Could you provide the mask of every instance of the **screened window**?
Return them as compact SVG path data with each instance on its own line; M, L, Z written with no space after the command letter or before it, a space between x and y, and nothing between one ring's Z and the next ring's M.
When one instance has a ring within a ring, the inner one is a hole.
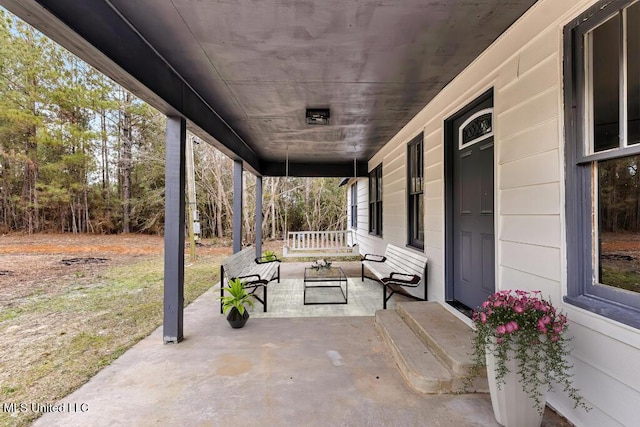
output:
M584 16L565 28L565 104L567 119L567 222L569 302L640 328L640 221L640 2L619 1L592 8Z
M423 135L421 134L408 143L407 152L408 178L407 180L408 210L408 245L421 249L424 249L424 209L423 186Z
M353 183L350 188L350 210L351 228L357 228L357 183Z
M369 233L378 236L382 236L382 163L370 172L369 177Z

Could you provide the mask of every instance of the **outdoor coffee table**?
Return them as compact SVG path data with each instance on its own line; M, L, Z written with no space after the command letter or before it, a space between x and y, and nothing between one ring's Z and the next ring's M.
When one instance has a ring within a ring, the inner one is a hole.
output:
M348 282L345 274L341 267L318 268L306 267L304 274L304 297L303 299L304 305L329 304L348 304Z

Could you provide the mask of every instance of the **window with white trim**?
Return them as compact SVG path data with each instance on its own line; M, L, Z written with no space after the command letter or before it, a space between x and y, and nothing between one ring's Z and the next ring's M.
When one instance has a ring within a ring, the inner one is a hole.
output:
M567 168L566 182L568 302L627 324L640 328L640 1L617 1L598 3L564 29L565 58L564 65L566 152Z

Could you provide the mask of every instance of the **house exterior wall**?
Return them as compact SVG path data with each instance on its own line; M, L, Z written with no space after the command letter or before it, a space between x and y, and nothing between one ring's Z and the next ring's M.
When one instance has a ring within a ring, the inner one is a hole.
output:
M358 210L358 220L356 232L356 240L360 246L360 250L361 254L365 254L369 253L374 254L380 254L384 252L386 246L386 242L377 236L370 235L368 232L368 213L369 207L368 202L369 198L368 189L368 179L357 179ZM383 210L385 201L383 194ZM371 170L375 165L370 167ZM387 214L384 212L383 216Z
M589 426L620 426L637 424L636 415L640 397L640 331L565 303L562 298L567 292L564 199L564 114L562 80L563 26L596 2L592 0L539 0L532 8L444 89L369 161L369 170L383 163L383 237L368 235L368 188L366 179L358 179L359 214L357 234L362 253L382 253L387 243L405 246L407 242L406 145L417 134L424 131L424 151L425 253L429 260L428 295L430 300L445 301L444 121L490 88L494 89L496 289L540 290L568 315L571 323L569 333L574 336L571 362L574 366L574 382L593 409L588 413L580 409L574 409L571 401L560 393L550 394L548 403L575 424Z

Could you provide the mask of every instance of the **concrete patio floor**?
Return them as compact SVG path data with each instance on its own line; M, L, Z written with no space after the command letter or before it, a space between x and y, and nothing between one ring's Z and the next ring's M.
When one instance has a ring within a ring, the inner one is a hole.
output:
M45 413L34 426L232 426L496 426L487 394L445 395L421 395L408 387L374 327L373 317L251 318L243 329L233 330L220 313L215 290L210 290L185 309L184 323L185 339L179 344L163 345L161 327L132 348L75 392L63 399L65 411ZM567 425L553 411L547 410L544 426Z

